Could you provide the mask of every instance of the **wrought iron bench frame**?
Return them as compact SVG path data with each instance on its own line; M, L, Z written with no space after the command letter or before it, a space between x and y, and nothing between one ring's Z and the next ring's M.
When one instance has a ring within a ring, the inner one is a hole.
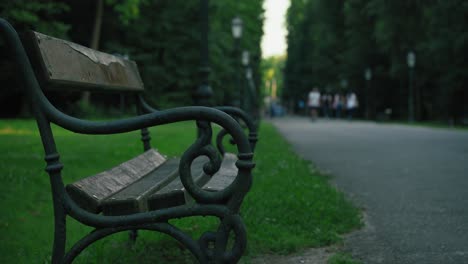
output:
M113 121L87 121L70 116L60 111L52 105L42 91L21 41L16 31L7 21L0 19L0 33L14 61L15 71L21 79L22 85L30 101L31 107L36 119L45 152L46 170L49 175L52 192L55 224L52 263L70 263L87 247L97 240L115 233L128 230L155 230L169 235L177 240L187 248L200 263L237 263L246 248L246 229L239 212L242 202L252 183L253 154L256 138L256 129L248 116L238 109L229 107L212 108L197 106L183 107L157 111L144 102L140 93L136 93L137 100L145 114ZM196 120L200 133L195 141L182 155L179 167L181 182L196 202L189 206L180 206L153 211L117 216L108 216L91 213L81 208L70 198L63 183L61 171L63 167L56 145L51 127L51 122L70 131L82 134L115 134L141 130L145 150L150 148L147 128L188 120ZM225 135L231 136L236 145L238 161L236 163L238 173L233 183L222 191L216 192L209 192L198 187L192 180L190 166L194 159L202 155L208 156L210 160L205 169L213 172L219 169L219 163L210 157L216 150L211 144L212 131L211 123L218 124L223 129L217 138L217 146L223 154L222 139ZM221 219L217 232L205 232L199 239L195 240L167 221L171 219L192 216L213 216ZM86 235L66 252L66 219L68 215L82 224L96 228ZM250 131L248 139L237 121L229 115L243 119ZM233 249L226 249L231 231L235 234Z

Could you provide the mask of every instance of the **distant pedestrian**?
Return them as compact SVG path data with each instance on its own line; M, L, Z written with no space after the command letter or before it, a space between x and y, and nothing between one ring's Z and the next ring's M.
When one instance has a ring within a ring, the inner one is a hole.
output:
M316 120L318 116L318 112L320 105L320 93L317 87L315 87L309 92L308 97L308 105L311 119L314 121Z
M297 105L299 114L302 115L304 114L305 104L304 100L301 99L299 100Z
M329 118L330 116L330 111L332 103L332 96L329 94L325 94L321 96L321 104L323 116L326 118Z
M348 114L348 119L351 120L352 120L355 110L359 106L357 97L355 93L353 92L349 92L346 98L346 106Z
M333 98L333 108L335 113L335 117L338 119L341 118L341 115L343 107L342 96L338 93L336 93Z

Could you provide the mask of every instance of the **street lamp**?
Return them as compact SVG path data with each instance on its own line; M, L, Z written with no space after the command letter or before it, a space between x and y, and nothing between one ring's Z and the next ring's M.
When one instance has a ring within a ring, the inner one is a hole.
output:
M200 83L197 89L193 95L193 100L196 105L208 106L211 104L211 100L213 93L212 89L209 84L209 77L210 73L209 60L208 36L209 32L209 18L208 16L209 0L200 0L200 30L201 34L200 51L200 64L199 69Z
M408 106L408 121L410 122L414 122L414 110L413 85L413 81L414 69L416 62L416 56L414 52L413 51L409 51L407 55L407 64L409 68L409 85Z
M247 80L251 81L250 80L252 79L253 75L251 67L248 67L246 71L246 76Z
M246 85L240 88L240 105L242 109L246 110L247 104L248 104L245 97L248 92L248 90L246 93L246 89L248 89L248 81L249 82L248 77L245 83ZM244 72L248 71L247 70L248 64L249 66L250 56L249 51L245 50L242 52L241 61L241 62L245 70Z
M236 16L236 17L232 19L232 34L235 39L240 39L242 35L243 31L243 23L242 19Z
M369 81L372 79L372 72L370 68L368 68L365 70L365 74L364 75L366 80Z
M242 63L244 67L247 67L249 65L250 57L249 51L244 50L242 53Z
M242 98L241 71L241 66L237 58L239 58L239 53L240 39L242 35L243 29L243 24L242 19L237 16L236 17L232 19L232 34L234 38L234 57L235 67L238 71L237 76L237 88L239 91L239 97L235 104L236 105L240 107L241 105L240 103Z
M340 83L343 90L347 90L346 89L348 85L348 81L346 79L342 79Z
M257 102L257 98L255 85L253 79L253 71L252 69L249 65L246 69L247 88L247 92L249 100L249 105L248 103L249 109L249 113L251 113L254 117L256 116Z
M372 78L372 72L370 68L366 68L366 69L364 73L364 77L366 81L366 119L369 119L370 112L369 105L370 90L371 82L370 82Z

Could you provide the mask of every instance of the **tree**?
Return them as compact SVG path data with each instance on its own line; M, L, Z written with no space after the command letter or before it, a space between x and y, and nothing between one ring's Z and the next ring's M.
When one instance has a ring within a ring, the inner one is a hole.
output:
M67 4L52 0L46 1L8 0L0 2L0 16L10 22L18 32L23 32L27 29L30 29L63 38L68 38L68 33L71 26L60 19L62 15L66 13L70 10ZM13 71L14 67L11 66L12 58L9 58L10 55L3 45L3 38L0 41L0 52L1 56L0 65L0 80L2 83L3 89L0 90L0 117L9 117L17 115L21 112L26 113L26 106L22 91Z
M288 39L288 55L285 72L286 96L296 97L303 95L311 84L336 88L338 79L347 78L350 89L356 90L360 98L370 98L371 118L386 108L392 108L394 118L405 119L408 114L408 67L406 63L406 56L409 51L415 51L417 58L414 88L414 106L417 119L450 119L458 122L468 115L468 93L465 88L468 79L462 70L467 68L466 49L468 38L465 29L468 25L466 12L468 4L461 0L452 1L422 0L395 1L379 0L354 0L336 1L314 0L292 0L287 19L289 32ZM366 67L373 69L372 90L364 89L365 85L363 74Z
M89 1L67 0L65 5L59 1L39 1L41 11L37 11L37 19L30 19L28 23L23 23L26 18L18 19L13 16L6 16L16 25L23 25L24 29L35 28L44 23L39 31L57 37L64 37L85 46L90 46L109 53L125 54L137 62L147 91L146 95L150 102L161 108L191 104L191 94L199 84L200 34L199 28L200 18L198 1L175 0L171 1L149 0L115 0ZM259 69L261 55L260 42L263 32L263 0L218 0L210 2L210 52L212 73L210 79L214 94L215 104L231 103L227 98L234 93L233 77L240 72L231 63L241 58L233 58L233 40L231 34L231 20L236 14L243 18L245 27L242 42L242 49L250 50L251 60L256 86L260 87L261 77ZM36 2L22 0L2 2L0 6L13 10L37 10ZM92 94L91 103L104 104L107 108L118 102L118 98L105 99L103 95ZM62 107L73 109L73 103ZM97 15L93 12L88 10L97 10Z

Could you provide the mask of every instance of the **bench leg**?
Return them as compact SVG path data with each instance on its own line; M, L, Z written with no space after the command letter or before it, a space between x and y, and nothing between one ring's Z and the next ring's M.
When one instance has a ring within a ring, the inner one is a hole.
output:
M54 240L53 244L52 263L54 264L59 263L63 263L65 254L66 234L66 216L65 211L60 201L54 195L54 218L55 222L54 233Z
M222 220L220 225L216 234L214 250L214 261L217 263L237 263L242 256L245 251L247 242L247 236L246 229L241 217L238 215L228 215ZM230 238L230 233L234 233L234 243L231 249L227 249Z

